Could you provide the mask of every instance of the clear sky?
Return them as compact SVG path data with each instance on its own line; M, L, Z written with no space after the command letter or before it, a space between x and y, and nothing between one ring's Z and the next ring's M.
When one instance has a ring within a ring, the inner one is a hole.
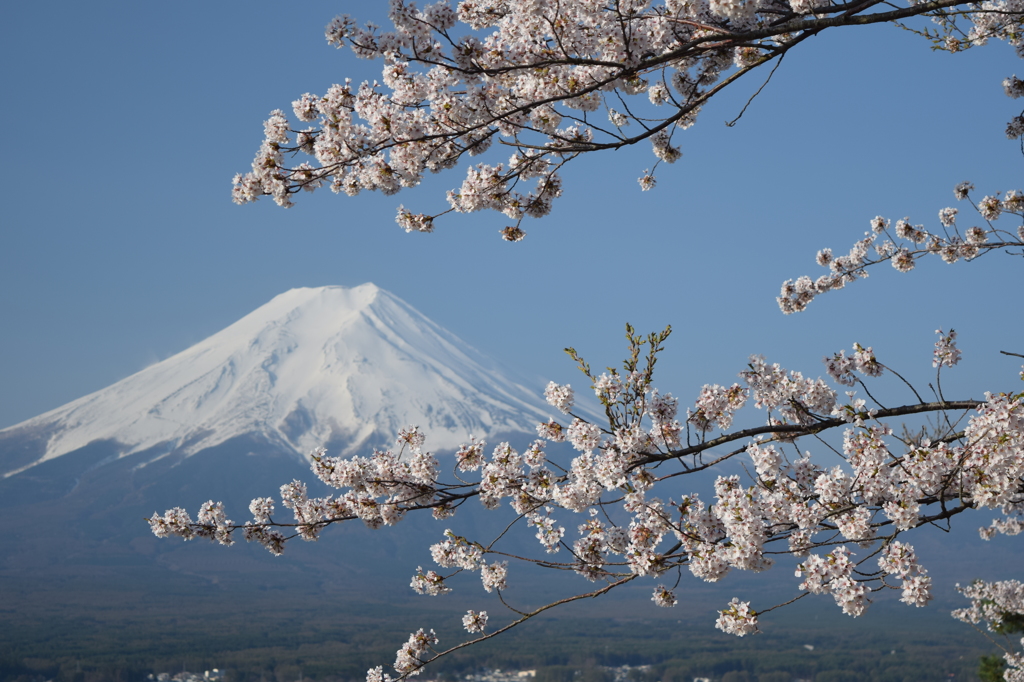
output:
M783 317L773 301L782 280L818 271L813 254L826 245L844 253L877 214L936 225L936 211L953 203L952 187L969 178L982 194L1024 188L1021 149L1002 132L1021 104L1003 95L1001 81L1024 66L1003 43L956 55L931 52L924 40L891 26L827 32L796 49L735 128L726 128L759 81L706 108L696 127L681 136L683 160L660 169L657 189L641 194L635 179L655 161L647 147L605 154L567 173L566 194L549 218L525 222L528 238L518 245L499 240L503 217L484 213L444 220L433 235L406 234L393 222L396 204L433 213L444 207L443 191L461 183L462 172L435 175L422 187L396 197L305 195L287 212L268 200L240 208L230 202L230 177L247 169L262 138L262 119L307 91L319 93L348 76L372 79L379 65L327 46L322 29L337 12L380 19L385 2L303 3L220 0L216 2L5 3L2 10L2 121L7 133L0 224L0 428L12 425L103 387L194 344L291 287L376 282L486 353L523 372L563 382L577 379L561 348L574 344L597 368L621 360L625 321L644 331L674 325L658 384L689 403L704 383L731 383L751 352L818 376L822 356L858 342L874 346L881 360L927 383L935 328L957 328L966 360L943 384L970 396L1011 387L1020 365L997 350L1024 351L1023 263L998 253L973 264L924 263L910 276L882 268L869 280L822 297L803 315Z

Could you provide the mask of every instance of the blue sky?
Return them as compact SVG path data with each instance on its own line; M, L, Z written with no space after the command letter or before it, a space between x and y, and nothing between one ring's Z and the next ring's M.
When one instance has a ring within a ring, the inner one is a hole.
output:
M399 197L312 195L287 212L266 201L240 208L230 203L230 177L249 168L268 112L348 77L372 79L378 66L326 45L322 28L338 12L367 16L368 2L289 4L225 1L214 3L7 3L3 10L3 125L8 131L0 237L0 429L115 382L208 336L289 288L374 281L474 345L516 369L547 379L576 381L572 364L560 350L574 344L597 368L621 360L625 321L644 331L674 325L658 384L689 403L704 383L731 383L751 352L817 376L823 355L858 342L874 346L881 360L926 383L932 376L930 353L936 327L958 329L966 361L943 384L970 396L1013 386L1018 365L997 350L1024 352L1021 261L996 254L973 264L926 263L907 276L886 267L864 283L824 296L802 315L782 317L773 300L783 279L815 273L814 253L825 245L844 252L877 214L935 225L937 210L953 203L952 186L970 178L981 194L1024 188L1020 147L1003 137L1005 123L1021 106L1003 95L1000 81L1024 67L1003 43L957 55L932 53L922 39L888 26L825 33L795 50L736 127L725 127L759 83L750 83L705 109L697 125L679 138L685 157L660 171L658 188L641 194L635 179L655 161L647 147L606 154L567 172L566 195L547 219L526 221L527 241L508 245L497 237L503 217L478 213L443 221L434 235L406 234L393 222L396 204L432 213L444 207L444 191L461 183L462 172L444 174ZM368 8L378 21L386 2Z

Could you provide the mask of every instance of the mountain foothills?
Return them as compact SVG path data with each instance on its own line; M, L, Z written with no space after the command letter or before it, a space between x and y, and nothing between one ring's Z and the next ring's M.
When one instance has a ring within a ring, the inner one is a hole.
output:
M244 520L251 497L277 494L279 486L295 478L311 480L306 454L322 444L333 455L370 455L373 449L391 447L400 429L415 423L428 435L427 449L442 454L474 436L492 441L529 438L537 423L552 416L541 396L541 384L529 390L518 379L395 296L369 283L355 287L304 288L287 291L233 324L188 349L97 392L0 432L0 508L10 531L0 562L0 571L22 580L56 571L80 576L94 569L113 575L119 562L188 566L198 572L206 559L226 570L248 557L262 567L274 558L254 552L209 552L209 548L155 542L143 518L172 506L195 508L210 498L223 499L236 519ZM329 552L320 562L334 562L339 558ZM277 567L296 564L279 560Z

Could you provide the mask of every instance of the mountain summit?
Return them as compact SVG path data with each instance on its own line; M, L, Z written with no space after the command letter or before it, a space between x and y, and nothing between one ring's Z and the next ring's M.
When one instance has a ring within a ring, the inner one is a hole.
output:
M255 435L301 454L323 444L335 455L351 455L391 443L401 427L418 424L427 435L430 449L452 449L472 435L487 437L503 433L532 431L537 421L548 419L548 410L536 390L529 391L490 360L392 294L370 283L351 288L337 286L293 289L278 296L230 326L186 350L99 391L0 432L0 443L29 440L46 445L0 464L5 478L99 441L116 442L117 459L141 452L149 462L172 453L189 456L242 435Z

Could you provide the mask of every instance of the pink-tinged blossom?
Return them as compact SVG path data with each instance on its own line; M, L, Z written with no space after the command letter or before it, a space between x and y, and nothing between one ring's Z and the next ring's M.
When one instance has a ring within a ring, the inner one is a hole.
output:
M651 136L651 140L653 152L659 159L668 163L673 163L683 156L681 151L670 143L670 136L663 131Z
M422 666L427 662L428 655L432 647L437 644L438 640L433 630L427 631L421 629L411 635L409 639L397 653L396 660L393 666L396 671L403 675L418 675L421 671Z
M507 561L502 561L482 566L480 572L484 589L489 593L495 590L502 591L507 589Z
M677 603L677 599L674 591L669 589L662 585L658 585L654 591L651 600L657 605L661 607L674 607Z
M872 377L880 376L884 372L884 367L877 360L871 347L865 348L858 343L854 343L854 353L853 358L857 371L867 376Z
M956 346L956 339L957 335L955 330L951 329L948 335L940 329L935 331L940 337L934 347L932 367L952 367L959 363L962 353Z
M978 208L979 212L983 218L989 221L993 221L998 219L1002 211L1002 206L998 195L993 196L987 196L978 202Z
M274 502L273 498L256 498L251 501L249 508L254 517L255 523L265 523L269 522L274 510Z
M623 384L621 378L616 374L602 373L594 382L594 390L597 397L604 403L612 403L617 400L623 389Z
M283 553L286 540L285 536L277 530L269 528L263 525L255 525L248 521L243 528L243 535L247 542L258 542L275 556L279 556Z
M307 491L306 484L298 480L293 480L292 482L281 486L280 491L283 506L290 509L294 509L306 501L307 497Z
M812 554L801 564L797 566L796 576L804 575L804 580L798 588L815 593L831 593L836 602L846 614L855 617L863 614L870 602L867 598L870 588L853 578L854 562L850 560L851 555L843 545L824 557Z
M758 476L765 480L775 480L779 475L782 462L782 457L774 445L769 443L764 445L756 442L748 445L746 451L752 458Z
M746 401L749 392L737 383L728 388L717 385L704 385L697 400L695 409L688 412L688 421L695 425L699 430L706 431L716 426L724 431L731 426L734 413L742 408Z
M527 233L517 226L508 226L499 231L504 241L513 242L513 243L522 241L525 237Z
M1010 190L1005 195L1002 203L1003 211L1018 214L1024 213L1024 192L1016 190ZM1018 228L1018 237L1021 233L1021 228Z
M278 144L287 144L289 140L288 138L289 128L288 122L282 110L274 110L271 114L269 119L265 121L264 126L265 134L267 141Z
M900 272L904 273L909 272L913 269L916 263L912 255L908 249L900 248L892 257L891 262L893 267Z
M462 624L466 631L470 633L483 633L486 627L488 619L487 611L483 611L477 612L469 609L462 619Z
M435 596L447 593L452 590L444 584L444 578L433 570L424 572L422 567L417 567L416 573L413 577L410 585L417 594Z
M911 225L908 218L905 218L896 222L895 231L897 237L918 244L925 242L928 236L922 225L915 226Z
M1024 584L1016 580L989 582L978 580L965 587L957 585L955 589L972 601L970 607L953 611L953 616L961 621L977 624L984 621L990 631L994 631L1002 625L1007 616L1018 615L1024 613Z
M478 441L472 440L470 444L462 444L456 454L456 463L458 469L462 471L475 471L481 468L484 463L483 449L486 445L486 441Z
M871 526L872 518L872 511L863 507L857 507L849 511L838 515L833 518L842 536L848 541L857 542L861 547L870 548L876 535L875 528Z
M293 111L295 115L299 120L307 122L316 120L319 114L318 97L310 93L306 93L292 103Z
M976 226L968 229L965 234L966 240L969 244L973 244L977 245L986 243L988 240L988 233L982 228Z
M845 350L842 350L831 357L827 357L823 358L828 373L833 380L843 385L852 386L856 385L856 378L853 372L856 368L856 362L854 358L845 356Z
M958 209L956 208L948 207L940 210L938 215L941 223L944 227L951 227L955 226Z
M973 183L965 181L956 185L954 189L954 194L957 200L962 200L968 197L970 191L974 191L975 187Z
M418 426L409 426L400 430L395 444L400 448L407 447L415 451L422 447L425 441L425 435L420 431Z
M445 568L456 567L466 570L477 570L483 562L483 556L480 547L453 533L450 529L446 529L444 533L446 538L443 542L432 545L430 549L433 560L440 566Z
M548 515L543 515L534 513L528 516L528 525L537 528L535 536L549 554L557 553L560 548L560 544L565 532L565 528L557 525L556 521Z
M651 390L647 402L647 413L655 422L667 422L675 419L678 408L678 400L669 393L662 394L657 388Z
M573 406L574 398L574 394L570 385L559 385L552 381L547 386L545 390L545 398L549 405L554 407L563 413L568 414Z
M397 208L396 220L397 224L407 232L420 232L429 233L434 231L433 217L422 213L415 214L407 210L401 205Z
M537 429L537 433L541 438L557 442L564 442L566 439L566 429L553 419L549 421L538 424Z
M722 610L716 622L716 627L726 633L741 637L758 631L757 614L750 607L749 602L740 602L737 598L733 598L726 609Z
M800 372L788 372L776 363L768 366L763 356L754 355L749 358L749 370L739 373L745 381L755 402L755 407L775 411L784 419L797 423L808 423L814 420L813 414L828 414L834 409L836 393L820 379L815 380L805 379Z
M544 450L546 443L543 439L538 439L533 441L523 454L523 461L528 467L535 468L543 466L546 460L546 454Z
M892 521L896 528L902 531L910 530L918 525L920 517L920 507L913 492L913 487L907 486L903 489L909 491L896 500L889 500L882 505L882 510L888 519Z
M891 221L881 216L877 216L869 222L873 232L880 233L884 231L888 228Z
M388 674L383 672L383 666L376 666L378 667L372 668L367 671L366 682L392 682L393 678Z
M1019 619L1024 613L1024 584L1016 580L989 582L977 580L965 588L957 584L956 589L971 601L970 607L954 610L951 615L961 621L976 625L984 621L989 632L998 632L1008 619ZM1021 651L1007 650L1004 655L1009 667L1004 673L1004 677L1007 682L1024 682L1024 638L1020 640Z
M902 580L913 575L920 573L922 570L918 563L915 550L911 545L898 541L893 541L886 546L878 560L878 567L886 573Z
M187 511L180 507L170 509L162 516L155 512L149 520L150 527L155 536L159 538L178 536L188 541L195 537L192 520Z
M590 452L597 448L600 442L601 432L598 426L577 418L572 423L567 430L567 438L574 448L582 452Z

